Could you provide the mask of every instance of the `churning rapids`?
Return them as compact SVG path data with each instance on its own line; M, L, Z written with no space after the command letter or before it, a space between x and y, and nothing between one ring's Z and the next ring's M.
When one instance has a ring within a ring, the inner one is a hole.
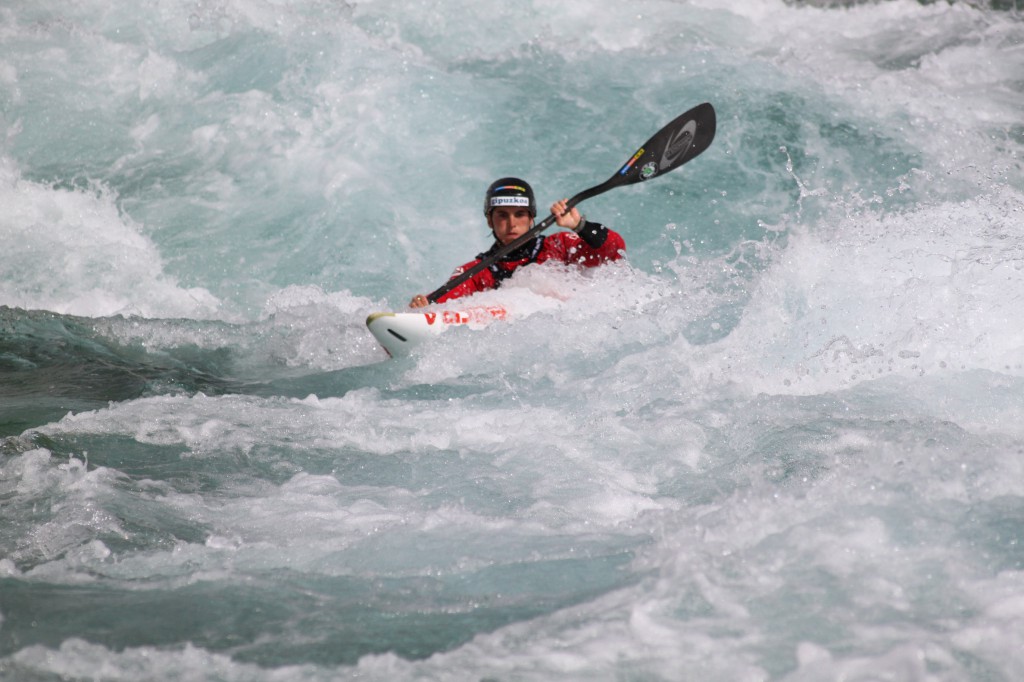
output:
M1024 26L1019 8L960 2L785 3L780 0L488 1L484 0L149 0L6 0L0 10L0 680L381 680L1021 681L1024 669ZM682 111L708 100L719 114L712 148L672 174L596 197L580 208L625 235L628 259L586 273L537 265L478 299L510 308L513 319L478 331L455 330L407 358L389 361L362 324L368 312L401 308L489 244L479 205L488 182L507 173L530 179L543 206L607 179L643 141Z

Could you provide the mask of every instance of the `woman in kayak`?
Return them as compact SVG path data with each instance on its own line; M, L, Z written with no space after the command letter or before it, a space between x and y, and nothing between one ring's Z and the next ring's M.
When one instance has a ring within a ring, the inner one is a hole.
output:
M624 239L618 233L598 223L588 221L575 207L567 210L567 199L552 203L551 211L557 225L573 231L556 233L546 237L539 235L492 263L437 299L439 303L497 287L520 267L532 263L542 263L549 260L588 267L619 259L625 249ZM536 203L531 186L521 179L509 177L496 180L487 190L484 203L484 214L496 240L490 249L455 270L453 278L485 259L502 247L514 241L532 228L536 213ZM417 295L410 302L410 308L424 307L430 303L425 295Z

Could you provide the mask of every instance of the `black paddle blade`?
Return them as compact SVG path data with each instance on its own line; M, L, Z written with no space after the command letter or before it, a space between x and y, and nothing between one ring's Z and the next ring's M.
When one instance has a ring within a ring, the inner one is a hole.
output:
M703 103L681 115L668 124L637 150L609 181L617 187L645 181L666 173L689 161L707 149L713 141L716 130L716 119L714 107L709 103Z
M580 193L569 201L570 206L614 188L649 180L669 172L691 160L707 149L713 141L716 130L716 117L714 107L709 103L703 103L682 114L661 129L632 155L616 174L603 183Z

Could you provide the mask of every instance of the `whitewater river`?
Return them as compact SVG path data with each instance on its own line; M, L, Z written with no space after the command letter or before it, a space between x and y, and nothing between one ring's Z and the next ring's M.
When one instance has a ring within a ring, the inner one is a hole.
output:
M786 3L779 0L447 0L80 0L2 0L0 25L0 680L83 680L820 681L1016 682L1024 678L1024 22L1014 3ZM653 132L702 101L718 110L718 135L707 152L668 175L583 202L582 211L623 234L628 258L584 273L548 265L530 268L475 302L507 306L509 321L445 334L410 357L390 361L363 326L369 312L400 309L490 244L480 201L493 178L518 174L533 183L542 207L607 179Z

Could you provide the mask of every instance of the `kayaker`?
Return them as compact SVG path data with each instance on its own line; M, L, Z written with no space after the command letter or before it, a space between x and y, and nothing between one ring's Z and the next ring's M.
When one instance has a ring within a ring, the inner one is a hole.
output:
M589 221L574 207L567 210L567 200L563 199L552 203L551 211L557 225L572 231L537 236L512 251L438 298L439 303L498 287L520 267L533 263L553 261L590 267L621 258L625 245L623 238L616 232L598 223ZM506 177L492 183L485 194L484 215L496 241L488 250L455 270L452 276L454 278L530 230L536 216L536 203L533 191L528 183L518 178ZM430 304L425 295L417 295L410 302L410 308L419 308Z

